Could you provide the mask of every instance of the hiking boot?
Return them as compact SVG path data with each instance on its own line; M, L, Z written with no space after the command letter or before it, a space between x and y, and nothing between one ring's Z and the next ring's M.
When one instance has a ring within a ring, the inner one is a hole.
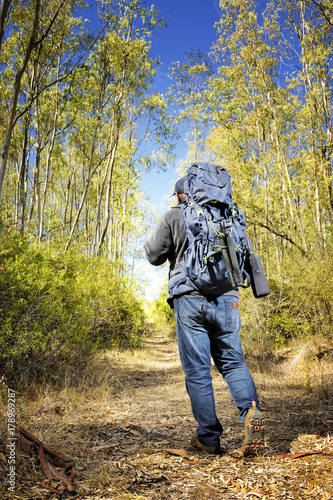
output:
M223 453L223 452L220 447L220 443L214 447L209 446L201 444L196 434L191 439L191 446L197 449L205 452L209 454L218 455Z
M245 429L245 438L243 448L243 453L244 457L251 457L263 454L265 447L264 438L265 420L262 414L256 407L256 404L253 400L252 404L253 408L249 409L244 423Z

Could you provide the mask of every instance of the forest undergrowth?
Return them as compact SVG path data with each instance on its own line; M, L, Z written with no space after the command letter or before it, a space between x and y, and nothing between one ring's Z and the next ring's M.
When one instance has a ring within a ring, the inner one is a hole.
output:
M12 2L5 0L1 3L0 56L0 138L2 153L0 165L0 345L0 432L1 499L173 499L333 499L333 417L332 410L333 278L332 226L333 214L333 101L332 82L333 38L332 19L327 15L333 0L287 2L283 0L258 1L221 0L215 40L208 54L198 46L172 63L170 87L160 92L160 59L151 52L152 42L165 23L157 9L141 0L104 1L101 9L90 6L82 18L78 2ZM195 428L173 335L167 334L174 319L163 294L155 304L156 319L147 328L143 292L149 273L139 272L144 242L157 215L139 184L144 174L175 165L178 133L186 126L187 157L227 167L232 180L234 200L245 213L248 232L268 278L271 295L256 302L250 288L241 292L242 337L248 363L252 371L267 420L266 455L248 461L241 457L243 430L225 384L213 370L217 410L224 427L223 440L227 452L218 458L199 454L188 445ZM99 19L104 28L96 34L90 19Z
M322 356L320 371L317 357L312 356L309 344L299 347L277 366L267 365L265 370L260 369L256 358L248 355L247 362L255 379L267 424L265 456L252 459L242 458L243 430L226 385L213 367L212 372L218 415L224 427L222 443L227 452L220 456L209 456L190 447L190 439L196 428L185 387L174 336L158 331L150 324L151 330L141 350L113 350L93 355L84 367L79 365L74 372L61 373L57 384L47 378L16 396L15 416L16 428L16 464L15 491L10 491L8 480L3 474L2 499L62 499L66 498L131 500L138 499L256 499L331 499L333 495L333 425L331 376L333 365L332 355ZM2 420L0 460L4 472L8 459L8 424ZM8 414L8 389L2 390L2 414Z

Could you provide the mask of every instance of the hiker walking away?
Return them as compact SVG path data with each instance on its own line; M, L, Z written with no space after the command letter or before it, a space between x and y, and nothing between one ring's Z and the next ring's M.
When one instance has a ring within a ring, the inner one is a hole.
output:
M184 176L176 182L174 189L178 204L163 214L155 226L149 239L145 244L146 257L152 265L158 266L169 260L169 290L168 303L174 308L180 361L185 375L186 388L190 398L193 415L198 424L197 432L191 439L191 446L210 454L221 454L220 438L223 428L216 414L211 374L211 356L217 369L226 382L235 403L240 412L239 418L245 429L245 436L242 453L246 457L264 453L264 433L265 421L261 412L255 385L251 375L244 361L240 337L241 322L240 318L238 289L231 286L223 293L216 295L204 294L196 289L188 279L181 279L184 253L189 245L181 209L186 201L185 188L189 176ZM176 288L170 285L177 282Z

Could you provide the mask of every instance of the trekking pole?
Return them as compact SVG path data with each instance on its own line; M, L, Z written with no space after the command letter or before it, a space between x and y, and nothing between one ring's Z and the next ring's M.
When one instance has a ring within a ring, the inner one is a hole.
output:
M235 283L234 275L231 263L229 256L229 254L225 239L221 237L220 242L220 244L222 248L222 255L226 266L227 272L227 274L233 288L236 288L236 281Z
M233 271L233 275L236 286L241 286L243 283L243 278L241 270L240 272L237 256L236 254L234 244L231 235L229 234L226 239L227 246L229 253Z
M234 243L229 229L232 224L228 221L221 220L221 230L223 238L225 245L222 246L227 247L222 250L223 259L224 258L229 278L233 287L235 288L239 286L243 285L243 278L241 270L240 272L237 256L235 250Z

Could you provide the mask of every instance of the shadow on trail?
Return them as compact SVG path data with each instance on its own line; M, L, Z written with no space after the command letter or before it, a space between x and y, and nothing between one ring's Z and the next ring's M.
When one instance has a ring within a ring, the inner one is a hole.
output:
M253 468L259 470L258 463L264 468L272 467L272 473L267 473L267 477L276 474L276 468L283 468L283 479L288 476L288 464L274 459L275 455L289 453L297 448L309 451L325 446L327 431L333 424L332 407L329 400L307 393L306 388L287 382L276 376L253 372L266 422L267 449L264 457L252 460L243 458L241 452L244 436L244 430L238 419L238 411L222 378L213 367L212 374L215 393L217 414L224 428L221 443L227 453L219 458L195 451L190 445L190 440L196 429L184 383L184 378L178 357L176 342L157 338L147 339L147 352L116 355L98 359L97 364L87 369L80 394L80 384L65 398L60 392L52 394L51 404L31 414L28 424L30 433L37 435L49 447L75 465L75 483L85 485L93 491L91 498L124 498L123 493L143 494L145 498L163 499L170 498L180 499L178 490L171 494L173 485L188 483L188 488L198 487L198 495L190 498L220 499L221 487L232 488L231 494L243 492L235 486L244 471L244 478L254 477ZM20 453L27 466L25 474L28 479L31 470L37 470L36 475L43 476L40 467L36 462L36 449L29 443L25 443ZM186 450L186 458L170 453L170 448L174 451ZM217 484L217 494L211 493ZM259 483L258 492L264 489ZM214 474L214 482L210 478L210 474ZM53 498L51 493L44 498ZM222 481L216 484L216 477Z
M118 381L123 392L115 395L114 400L109 403L110 412L98 415L92 423L83 423L70 429L70 433L74 434L82 432L85 436L86 443L91 442L91 447L109 444L109 448L101 449L101 453L124 458L141 451L148 453L166 448L181 448L190 449L189 442L196 428L196 424L192 416L189 400L185 390L183 374L179 366L152 371L124 368L117 369ZM333 413L330 401L318 398L305 392L299 387L285 384L274 378L264 379L258 384L263 413L266 418L266 438L267 442L266 455L273 456L291 452L295 441L305 435L305 447L312 446L307 440L306 436L325 438L330 427L332 431ZM215 391L217 414L224 428L221 443L228 453L239 452L242 447L244 436L244 430L238 419L238 414L226 385L219 374L213 372L213 380Z

